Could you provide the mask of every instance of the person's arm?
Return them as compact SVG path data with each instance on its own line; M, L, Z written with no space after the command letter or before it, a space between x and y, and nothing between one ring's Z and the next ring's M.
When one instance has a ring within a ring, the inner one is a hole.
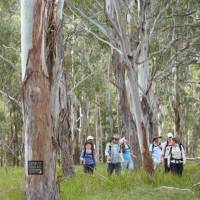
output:
M152 148L153 144L150 144L149 149L150 154L152 157Z
M109 143L107 143L106 146L105 152L105 156L108 161L111 160L110 152L110 148L109 150L111 144Z
M183 165L185 165L186 161L186 158L185 151L182 145L181 144L182 157L183 161Z
M160 145L162 146L161 157L161 162L163 162L164 158L165 149L167 144L167 142L164 142Z
M84 151L82 151L80 157L80 164L83 164L84 162Z

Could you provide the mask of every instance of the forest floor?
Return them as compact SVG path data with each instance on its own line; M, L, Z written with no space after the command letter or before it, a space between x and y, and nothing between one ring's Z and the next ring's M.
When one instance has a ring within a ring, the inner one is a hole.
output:
M200 183L200 162L191 161L186 164L183 175L182 177L173 176L170 174L164 174L163 170L162 168L157 171L154 176L149 176L143 171L135 171L132 173L125 173L120 176L115 176L107 177L106 169L106 165L104 164L99 165L93 175L84 174L80 166L76 167L76 177L62 181L60 185L60 190L61 200L200 200L200 185L194 186L194 184ZM24 177L22 168L7 167L9 168L0 168L0 200L24 200L24 194L23 187L24 185L23 179ZM60 169L58 173L60 176Z

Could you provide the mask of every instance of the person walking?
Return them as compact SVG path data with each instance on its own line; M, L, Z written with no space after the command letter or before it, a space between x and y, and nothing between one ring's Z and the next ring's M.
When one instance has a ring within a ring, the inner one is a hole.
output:
M120 139L118 135L113 135L111 142L106 145L105 154L107 161L107 169L108 175L111 175L114 170L116 175L120 175L121 173L121 169L122 155L121 148L119 144L119 139Z
M134 169L134 165L133 161L132 156L135 157L136 157L136 156L132 154L132 152L130 144L128 144L128 142L124 136L121 140L120 138L120 143L122 151L123 158L123 162L121 163L122 165L122 169L123 171L127 170L132 171Z
M183 166L184 166L186 162L186 158L184 149L182 144L178 142L179 141L175 138L172 138L172 145L169 152L168 161L168 167L169 167L172 174L181 176L183 171Z
M162 149L161 144L159 140L160 137L159 136L155 136L153 139L153 143L150 145L149 150L150 153L153 161L153 166L155 171L159 166L161 162L161 157Z
M85 173L88 173L93 174L94 169L96 164L94 151L94 147L93 143L92 143L88 141L86 141L84 145L84 148L82 152L81 151L80 160L80 164L83 164L83 168Z
M167 135L168 139L167 137L167 141L164 142L160 145L162 146L161 161L164 162L164 170L167 174L170 170L170 169L168 165L168 158L170 149L172 144L172 139L173 135L170 131Z

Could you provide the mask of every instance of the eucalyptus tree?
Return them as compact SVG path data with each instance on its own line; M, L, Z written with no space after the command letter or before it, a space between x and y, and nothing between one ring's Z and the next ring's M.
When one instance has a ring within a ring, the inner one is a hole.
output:
M186 90L188 90L188 84L197 84L190 80L190 65L197 62L199 58L198 51L198 46L197 44L199 40L198 28L196 24L198 20L198 12L199 2L185 1L171 1L168 7L163 11L158 20L158 22L154 29L154 33L152 36L152 40L151 49L158 48L157 52L151 52L151 54L154 58L155 63L157 66L158 71L155 75L155 82L160 84L156 86L160 91L161 87L164 92L160 92L161 107L163 118L163 122L165 131L174 129L175 134L186 144L188 139L187 128L190 120L187 119L189 102L186 97L185 99Z
M22 88L24 132L25 154L25 189L26 199L59 199L59 196L56 177L56 151L61 149L61 155L64 171L65 175L73 174L72 159L69 150L68 140L65 136L70 135L69 120L69 112L67 106L66 88L65 79L62 68L63 64L63 53L61 27L63 1L47 1L31 0L29 1L25 0L21 2L21 30L22 64ZM39 170L35 172L30 170ZM66 172L69 168L71 171Z

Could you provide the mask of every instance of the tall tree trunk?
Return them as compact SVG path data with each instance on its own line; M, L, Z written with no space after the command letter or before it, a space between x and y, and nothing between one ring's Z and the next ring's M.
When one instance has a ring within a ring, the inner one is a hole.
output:
M152 159L151 158L149 152L148 144L147 139L147 130L144 118L140 101L139 92L138 88L137 87L137 83L135 79L134 78L135 75L133 69L131 68L129 68L127 72L127 77L128 81L127 86L127 91L130 91L130 108L132 115L134 118L136 123L138 139L140 148L140 153L141 151L142 157L143 165L146 171L147 171L151 174L153 171Z
M22 78L23 82L22 87L23 111L24 132L25 154L25 189L26 199L51 200L59 199L58 188L56 182L56 138L60 137L60 144L61 148L68 155L68 144L64 135L68 130L68 116L66 112L64 104L65 98L65 88L59 85L64 78L61 66L63 62L59 60L61 53L58 51L62 51L58 42L60 35L56 36L60 28L61 13L56 14L57 9L62 9L63 1L57 1L57 6L54 0L48 2L36 0L34 1L22 0L21 14L22 24ZM43 169L41 168L37 175L30 174L28 163L30 161L43 161ZM66 124L58 130L58 125L61 121ZM57 98L51 96L57 94ZM55 75L54 72L60 72ZM59 119L55 118L59 115ZM55 79L57 75L57 82Z
M181 110L180 97L181 99L180 94L180 89L178 77L178 70L176 64L175 65L173 69L174 69L174 99L173 106L175 118L174 129L176 137L177 137L182 140L183 140L183 137L181 129L181 117L183 116L180 116L185 114L183 113L181 114L180 112Z
M138 143L138 139L136 130L136 126L131 114L128 100L127 96L125 80L125 67L123 66L122 59L118 52L117 53L114 49L112 57L112 63L115 77L118 89L120 102L121 111L123 124L123 129L124 127L126 137L133 148L133 153L138 156L136 157L138 158L134 160L135 169L141 167L142 164L141 159L141 155Z
M61 157L61 161L63 173L65 177L70 177L74 176L73 158L72 153L73 146L72 143L72 136L71 127L70 114L71 116L70 109L70 102L68 97L67 99L67 86L63 67L64 57L63 39L62 32L62 12L64 1L62 0L58 0L56 6L57 6L56 15L56 21L55 21L57 29L56 32L57 33L55 37L56 53L55 67L53 69L52 77L51 102L51 106L53 115L52 115L54 123L55 132L58 133L56 137L60 148Z
M174 93L173 104L172 104L174 111L175 119L174 128L175 136L182 140L183 138L182 132L181 129L181 119L180 108L181 110L180 101L180 91L179 78L177 64L176 62L177 56L175 56L173 62L173 67L172 71L174 78L174 87L173 89ZM173 19L173 24L174 26L172 30L172 41L175 41L176 39L176 21L174 16ZM176 50L176 46L174 47L172 47L171 52L172 55L177 55ZM172 8L172 14L174 15L175 13L174 8Z
M79 139L78 122L78 102L77 97L74 90L71 90L70 94L71 106L71 127L73 146L73 156L74 164L79 164L80 152L80 143ZM70 50L71 56L71 63L72 61L71 69L72 87L73 88L77 87L76 86L76 74L75 70L74 51L75 37L73 34L72 39L70 44L71 48ZM74 14L73 16L73 24L74 22ZM75 28L74 26L73 28Z
M108 116L107 120L109 124L110 131L111 137L114 133L115 132L117 131L115 130L114 129L114 125L112 111L112 97L111 90L109 87L107 91L107 97L106 95L107 99L107 104L108 112ZM110 81L110 66L108 63L107 68L107 77L106 77L109 83Z
M116 38L115 40L114 46L118 46L121 48L123 61L124 65L123 65L126 70L126 75L127 79L126 90L129 97L129 101L130 109L131 114L136 123L136 127L141 155L142 153L142 160L144 168L151 174L153 171L153 167L151 158L149 152L148 144L147 139L148 131L146 122L144 118L144 115L140 101L139 91L137 78L135 73L137 68L136 61L138 61L138 48L139 43L135 42L133 46L134 48L131 52L130 38L126 33L125 29L122 24L122 19L121 19L119 2L115 1L107 0L106 3L106 10L107 18L113 26L113 23L118 25L118 32L116 32L116 28L111 28L119 38L119 43ZM139 18L139 27L142 31L143 27L144 29L143 24L146 22L143 20L145 13L146 6L149 2L145 0L138 0L138 14L142 16L142 20ZM140 35L137 36L140 38ZM140 34L140 32L136 34ZM139 50L141 50L141 46L140 48Z
M74 92L72 92L71 97L71 127L73 139L73 159L75 164L78 164L79 162L80 152L80 148L79 133L77 123L78 115L77 111L78 112L77 98Z
M89 107L86 95L85 96L84 91L83 93L82 100L80 108L80 132L81 130L80 135L81 146L82 144L83 146L86 140L86 138L88 134L88 109Z

